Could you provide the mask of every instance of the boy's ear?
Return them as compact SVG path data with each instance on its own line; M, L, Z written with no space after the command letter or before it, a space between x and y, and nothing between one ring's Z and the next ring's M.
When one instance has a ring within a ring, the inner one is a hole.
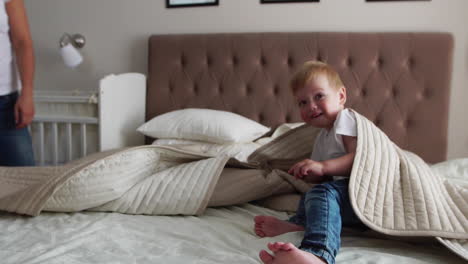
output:
M346 90L346 89L343 85L339 90L339 95L340 103L343 105L345 105L347 97Z

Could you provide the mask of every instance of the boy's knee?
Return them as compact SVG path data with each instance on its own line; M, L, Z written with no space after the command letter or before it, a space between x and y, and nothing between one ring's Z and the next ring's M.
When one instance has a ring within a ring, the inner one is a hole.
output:
M315 186L310 190L306 193L306 200L308 196L309 197L311 198L315 196L325 196L328 198L333 197L337 197L339 194L337 189L330 183L324 183Z

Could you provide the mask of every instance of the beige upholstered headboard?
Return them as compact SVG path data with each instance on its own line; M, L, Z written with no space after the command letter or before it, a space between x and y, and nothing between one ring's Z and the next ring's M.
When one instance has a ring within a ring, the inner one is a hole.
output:
M449 95L452 66L453 37L447 33L391 33L297 32L293 33L244 33L210 34L152 35L149 42L149 59L146 119L172 110L191 107L216 109L230 111L240 114L269 126L276 126L282 123L300 121L300 117L288 85L289 77L306 60L320 60L330 64L340 73L348 92L347 105L369 118L400 146L418 154L430 163L446 159Z

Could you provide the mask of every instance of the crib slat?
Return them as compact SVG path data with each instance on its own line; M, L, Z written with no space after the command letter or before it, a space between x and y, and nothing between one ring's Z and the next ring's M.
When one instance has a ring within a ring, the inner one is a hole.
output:
M53 165L58 165L58 127L56 122L52 122L51 127L52 125L52 140L53 158Z
M66 131L67 149L67 161L71 161L72 159L72 124L70 123L66 123Z
M39 122L38 124L39 136L39 151L40 157L39 162L41 166L44 166L45 164L45 160L44 143L44 124L43 122Z
M34 125L38 125L38 130L39 136L38 141L38 163L40 166L49 165L59 165L60 159L59 154L66 155L61 161L71 161L73 158L73 125L80 125L80 157L86 156L87 152L87 125L98 125L98 119L93 117L60 116L43 116L39 115L34 118ZM65 125L65 132L59 135L58 125L63 124ZM50 134L52 140L49 146L45 147L46 136L46 132L48 140ZM64 138L66 140L64 146L59 146L59 136ZM51 161L46 158L51 157Z
M86 130L86 124L84 123L83 122L80 126L81 134L80 132L81 140L81 155L82 157L86 156L87 151L86 147L87 149Z

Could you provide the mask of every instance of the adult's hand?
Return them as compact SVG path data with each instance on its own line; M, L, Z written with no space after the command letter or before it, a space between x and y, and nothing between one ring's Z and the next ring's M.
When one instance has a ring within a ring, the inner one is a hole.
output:
M15 115L16 128L21 128L25 127L31 123L34 117L35 112L33 96L28 94L21 94L18 99L14 107Z

